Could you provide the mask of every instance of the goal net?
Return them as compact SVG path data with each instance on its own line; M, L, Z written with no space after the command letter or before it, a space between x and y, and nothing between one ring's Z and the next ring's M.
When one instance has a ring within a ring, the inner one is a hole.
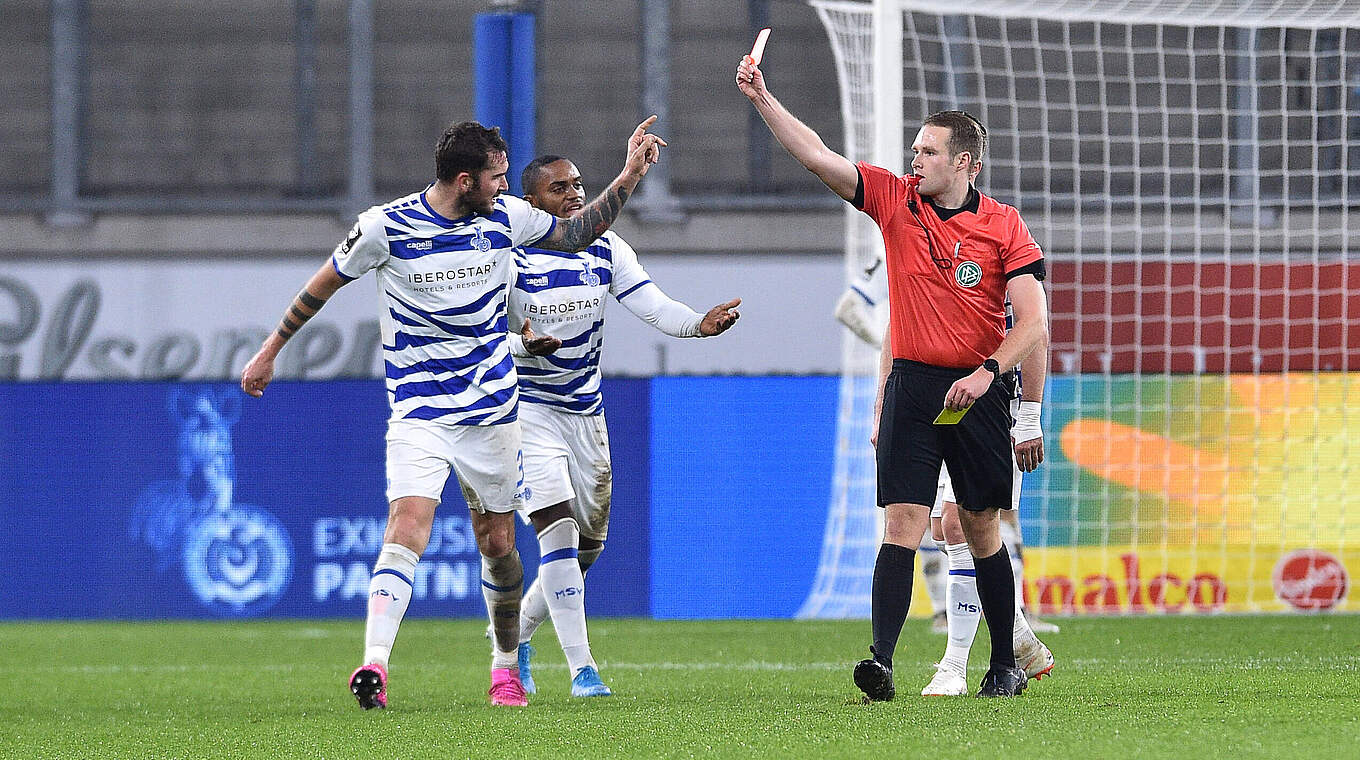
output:
M828 32L837 61L848 157L902 172L922 116L959 107L981 118L992 138L977 185L991 196L1018 207L1048 257L1052 364L1043 407L1047 461L1024 481L1021 510L1028 605L1051 614L1358 609L1348 597L1350 580L1360 568L1360 410L1360 288L1359 225L1350 225L1349 211L1360 198L1360 6L1328 0L1128 0L1107 2L975 0L958 16L934 2L811 0ZM876 350L846 333L835 476L819 567L801 617L867 617L873 563L881 533L870 446ZM877 230L865 216L847 209L846 278L850 282L882 253Z

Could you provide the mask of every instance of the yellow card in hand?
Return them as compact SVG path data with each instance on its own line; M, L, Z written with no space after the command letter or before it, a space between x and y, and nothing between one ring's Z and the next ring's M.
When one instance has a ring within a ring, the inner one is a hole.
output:
M947 409L942 410L935 420L933 424L940 425L953 425L959 423L963 417L971 407L971 405L961 410L955 411Z

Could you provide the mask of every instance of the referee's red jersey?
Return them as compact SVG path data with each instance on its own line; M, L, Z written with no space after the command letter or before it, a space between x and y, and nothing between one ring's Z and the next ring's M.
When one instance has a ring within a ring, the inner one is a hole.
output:
M1008 274L1042 259L1044 255L1015 208L980 193L976 213L965 210L943 221L916 190L917 177L900 177L887 170L861 162L856 165L863 182L862 208L880 227L885 243L889 291L891 348L893 357L944 367L970 368L979 366L1000 344L1005 334L1004 300Z

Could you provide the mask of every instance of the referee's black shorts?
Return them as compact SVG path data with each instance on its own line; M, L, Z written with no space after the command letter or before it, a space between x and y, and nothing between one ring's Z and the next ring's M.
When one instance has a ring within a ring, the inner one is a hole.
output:
M944 399L953 383L974 370L943 368L903 359L895 359L885 385L877 441L877 500L880 507L890 504L934 505L942 461L947 466L960 507L974 512L994 508L1009 509L1012 505L1013 456L1011 446L1010 400L1014 393L1014 374L1006 373L979 397L957 425L932 424L944 407Z

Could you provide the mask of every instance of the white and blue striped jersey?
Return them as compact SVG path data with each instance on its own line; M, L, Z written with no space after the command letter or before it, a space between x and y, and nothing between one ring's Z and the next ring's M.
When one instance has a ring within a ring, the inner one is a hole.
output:
M665 296L652 282L631 246L613 232L607 232L580 253L565 253L526 247L516 251L518 270L510 297L510 321L517 329L527 318L536 334L557 336L563 345L549 356L515 356L522 401L581 415L599 414L603 410L600 389L600 362L606 298L610 295L635 314L670 335L697 337L702 316Z
M1008 294L1004 298L1003 304L1006 334L1010 332L1014 325L1014 316L1012 304ZM1020 364L1014 368L1015 377L1014 398L1019 399L1022 397L1023 377Z
M516 197L502 195L495 200L492 212L448 219L433 211L422 191L363 212L348 237L332 254L332 266L340 276L350 281L373 269L385 307L380 319L391 419L421 419L460 425L492 425L516 420L518 396L516 372L507 341L507 293L515 268L513 248L540 240L554 229L556 218Z

